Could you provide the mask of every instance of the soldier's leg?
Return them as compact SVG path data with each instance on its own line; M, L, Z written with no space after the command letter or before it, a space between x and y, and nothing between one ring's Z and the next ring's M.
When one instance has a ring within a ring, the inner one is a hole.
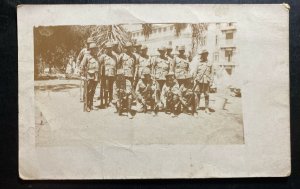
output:
M204 85L204 89L203 93L204 91L205 101L205 112L208 113L209 113L209 85L210 84L206 83Z
M108 86L109 90L109 103L111 103L113 94L113 89L114 77L109 77L109 88Z
M198 109L200 109L200 107L201 95L204 94L205 90L204 91L205 87L205 83L199 83L199 87L198 102Z
M127 97L127 111L129 119L132 119L133 118L132 113L131 107L132 105L132 94L128 94Z
M181 109L179 97L178 95L173 95L173 100L172 98L173 104L172 102L173 106L172 105L173 110L172 113L175 115L179 115L181 113Z
M103 107L104 105L104 100L105 86L105 79L106 78L102 77L100 83L101 81L100 94L100 106Z
M91 97L91 101L90 108L91 110L93 106L93 101L96 89L98 83L97 82L97 81L92 80L91 83L91 95L90 93Z
M86 96L87 100L86 98L87 104L87 111L89 112L91 109L91 100L92 102L91 95L91 84L92 84L91 80L88 80L87 83L87 89L86 93L88 94Z
M105 76L105 81L104 96L104 103L107 108L108 105L108 100L109 86L109 77L107 76Z

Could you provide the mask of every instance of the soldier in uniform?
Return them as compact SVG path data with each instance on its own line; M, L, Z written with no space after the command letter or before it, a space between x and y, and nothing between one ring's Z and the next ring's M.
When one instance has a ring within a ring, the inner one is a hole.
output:
M161 90L164 85L166 80L166 76L169 72L172 65L172 62L170 58L166 57L166 49L165 47L161 47L157 49L160 55L158 57L154 58L152 65L152 73L159 84Z
M195 59L193 60L195 63L195 67L193 71L192 72L195 79L196 84L198 88L198 107L200 104L200 97L203 92L205 99L205 113L209 113L209 88L211 83L212 77L212 65L208 60L207 58L209 53L208 52L207 50L203 50L199 52L200 57L195 57Z
M183 107L184 112L191 112L193 116L197 116L198 115L197 110L197 104L198 100L197 95L195 91L196 86L192 76L193 75L189 74L186 77L185 81L180 87L180 100Z
M113 44L112 52L115 57L116 55L117 60L118 59L120 54L119 43L118 41L115 41L111 44Z
M166 56L171 59L175 58L174 57L172 54L173 49L172 46L168 46L166 49Z
M112 102L115 106L119 115L123 115L122 114L125 109L127 113L127 115L131 120L133 117L131 112L132 98L132 87L131 82L127 79L125 79L124 72L124 70L122 69L118 69L116 75L116 80L113 85L113 98Z
M84 55L84 56L81 63L82 67L81 68L81 73L83 73L82 77L83 78L81 79L86 81L87 88L86 86L86 105L87 103L86 109L85 111L89 112L92 110L93 106L93 99L95 92L96 87L99 81L99 63L97 58L97 54L98 48L95 43L91 43L89 47L90 53Z
M142 72L142 74L141 78L137 84L135 93L136 93L138 103L141 104L143 111L146 112L147 110L147 106L150 106L154 117L156 115L158 111L159 95L159 86L158 82L152 79L151 76L151 72L149 68L147 67L145 67Z
M94 41L92 37L89 37L87 40L85 46L87 46L83 48L79 53L76 60L76 67L79 67L80 70L82 66L81 63L83 58L85 54L89 54L90 53L89 50L89 45L92 43L94 43ZM80 101L83 102L84 100L83 94L86 92L84 90L82 94L80 94ZM83 83L81 80L80 86L80 90L81 90Z
M184 83L186 77L189 72L189 62L188 58L185 54L185 46L179 46L178 50L179 54L174 59L174 67L175 77L177 80L180 86Z
M134 46L135 50L135 52L133 53L136 57L137 60L139 58L142 45L140 43L136 43Z
M174 72L169 72L166 76L166 82L163 87L162 89L161 96L161 103L162 103L165 110L165 113L171 113L172 117L175 117L180 114L181 109L180 96L180 87L177 81L174 77Z
M100 56L99 61L101 69L102 70L103 70L102 74L103 81L101 87L103 87L104 91L104 104L99 105L103 107L103 106L108 107L110 102L112 101L113 89L113 84L115 79L116 71L117 57L113 54L112 47L113 49L113 45L111 42L107 42L109 43L106 43L105 48L106 52ZM101 101L103 104L102 100Z
M138 56L138 61L137 61L138 63L137 68L138 66L137 78L140 79L142 75L142 72L146 67L150 69L148 70L151 70L151 62L150 58L147 53L148 48L146 47L148 46L143 45L141 48L140 53L141 51L139 58Z
M117 65L117 69L123 69L125 78L129 80L133 86L137 76L137 64L138 64L135 56L133 53L133 48L132 43L128 42L129 43L126 43L124 47L126 51L125 53L120 54L119 59Z

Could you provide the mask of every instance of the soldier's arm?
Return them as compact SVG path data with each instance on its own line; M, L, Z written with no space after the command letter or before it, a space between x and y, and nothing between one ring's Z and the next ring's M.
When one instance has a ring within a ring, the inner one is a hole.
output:
M82 59L81 64L80 62L80 67L81 75L85 73L88 60L88 57L85 55Z

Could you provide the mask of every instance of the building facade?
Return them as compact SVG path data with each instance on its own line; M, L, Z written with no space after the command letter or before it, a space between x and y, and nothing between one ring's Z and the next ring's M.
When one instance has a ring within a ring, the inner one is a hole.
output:
M228 74L231 75L236 67L238 66L238 62L236 57L237 51L237 39L238 37L237 32L236 23L209 23L206 31L203 35L202 45L198 47L197 51L203 49L207 49L209 53L209 60L213 62L215 66L224 67ZM172 46L173 50L173 53L176 52L177 47L181 45L185 45L187 54L191 54L192 50L192 29L189 24L185 29L183 29L178 37L175 34L175 29L174 24L152 24L152 32L147 39L143 34L142 27L139 23L139 25L132 26L127 28L131 35L134 40L139 43L144 44L148 46L148 51L150 55L158 55L157 50L160 46L166 46L164 47Z

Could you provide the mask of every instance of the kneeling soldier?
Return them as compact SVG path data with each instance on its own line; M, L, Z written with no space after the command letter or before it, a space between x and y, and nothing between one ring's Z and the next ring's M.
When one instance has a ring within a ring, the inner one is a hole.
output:
M142 71L142 75L140 80L138 81L135 92L137 97L137 102L141 105L144 112L147 112L147 106L150 106L152 111L153 111L153 115L156 115L158 110L158 102L159 88L160 90L158 82L152 79L151 78L151 72L149 68L147 67L145 67Z
M167 113L171 113L173 117L178 116L176 115L180 114L181 109L180 104L180 98L179 100L180 94L179 85L177 81L174 77L174 72L169 72L166 76L166 82L163 87L162 89L161 96L161 101L165 109L166 114Z
M198 100L197 95L195 92L196 85L191 74L188 74L184 82L180 87L180 100L183 107L184 112L191 112L193 116L197 116L198 115L197 110L197 104Z
M124 72L124 70L120 69L118 69L116 75L116 80L113 85L113 98L112 102L115 106L119 115L123 115L122 114L123 111L127 112L128 117L131 119L133 118L131 111L132 99L132 87L131 82L127 79L125 79Z

